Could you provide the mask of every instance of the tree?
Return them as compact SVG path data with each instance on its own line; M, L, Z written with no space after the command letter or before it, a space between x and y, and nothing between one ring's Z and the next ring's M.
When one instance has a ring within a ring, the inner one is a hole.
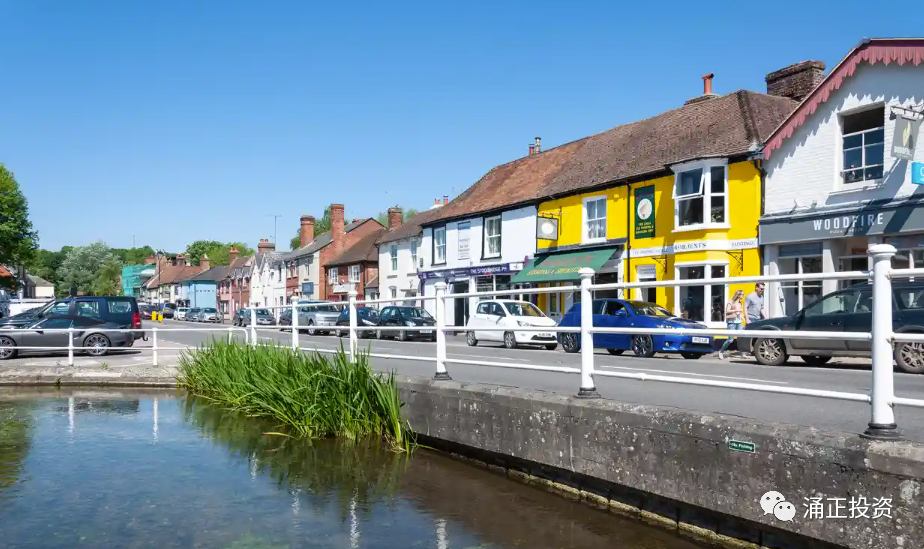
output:
M28 217L28 204L26 198L21 192L13 174L0 162L0 265L6 265L16 267L30 263L34 257L34 253L37 248L38 237ZM0 284L16 286L16 282L6 277L0 279Z
M232 242L224 244L220 247L208 252L211 266L222 266L230 264L230 256L229 252L231 247L237 248L239 257L247 256L253 254L254 250L250 248L245 244L240 242Z
M316 237L329 231L331 226L330 212L330 208L329 206L325 208L323 217L319 219L315 219L314 232ZM301 235L301 229L300 225L294 237L290 241L290 248L294 250L300 247Z
M232 246L237 248L241 256L253 254L253 250L241 242L223 243L218 241L206 240L199 240L188 245L185 254L189 262L194 265L198 265L202 256L207 255L212 266L228 265L229 261L229 250Z
M117 288L116 295L120 294L121 262L104 242L97 242L86 246L75 247L69 251L58 269L58 275L59 293L67 294L72 287L86 294L95 294L99 291L106 293L114 293L110 291Z
M387 211L385 212L381 212L377 215L376 220L381 224L386 227L388 227L388 215ZM402 222L406 221L415 215L419 213L416 209L412 208L403 211Z
M139 265L144 264L147 258L155 255L155 252L153 248L149 246L144 246L127 249L117 248L112 249L113 254L117 256L125 265Z

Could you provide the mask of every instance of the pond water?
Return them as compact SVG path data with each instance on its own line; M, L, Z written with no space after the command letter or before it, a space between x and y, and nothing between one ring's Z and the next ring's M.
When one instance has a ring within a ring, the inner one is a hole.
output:
M234 414L171 391L0 388L0 544L4 549L141 548L268 549L326 548L545 549L691 549L696 546L659 530L570 502L423 449L409 457L397 455L370 444L299 440L268 433L278 430L269 424Z

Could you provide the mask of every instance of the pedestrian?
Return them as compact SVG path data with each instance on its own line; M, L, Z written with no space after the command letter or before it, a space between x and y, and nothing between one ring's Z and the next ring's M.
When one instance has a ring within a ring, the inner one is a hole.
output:
M739 289L734 294L725 307L725 314L726 326L728 330L742 330L744 323L744 291ZM724 359L724 354L736 337L731 336L726 339L717 355L720 360Z
M745 304L748 324L767 318L764 306L764 298L765 284L758 282L755 286L755 290L746 297Z

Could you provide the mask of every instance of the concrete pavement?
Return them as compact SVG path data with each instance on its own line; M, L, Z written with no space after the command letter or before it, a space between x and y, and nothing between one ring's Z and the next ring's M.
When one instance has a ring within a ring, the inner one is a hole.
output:
M870 415L868 404L811 397L782 395L740 390L609 378L597 375L594 380L602 397L629 403L662 405L707 413L721 413L759 420L804 425L831 432L860 433L865 429ZM693 362L676 356L659 355L650 359L637 358L628 353L618 358L599 349L595 356L597 369L624 372L641 372L697 379L716 380L860 393L868 393L871 377L868 367L853 361L832 364L826 367L809 367L797 359L785 367L762 366L753 361L731 360L721 361L708 357ZM534 348L511 350L490 343L468 348L463 337L449 337L447 345L448 369L454 380L537 389L564 394L575 394L579 386L578 375L520 369L453 364L452 359L489 361L528 365L580 367L580 356ZM435 357L435 344L428 342L401 342L362 339L360 346L375 353L419 357ZM397 359L372 358L373 367L381 371L393 370L402 375L433 376L436 363ZM924 410L901 407L896 410L898 425L909 439L924 441ZM898 397L920 398L924 393L924 376L895 373L895 386ZM201 332L176 331L162 334L159 339L181 346L195 346L208 340L209 335ZM341 342L335 336L311 336L300 334L299 343L301 348L335 351ZM274 329L262 329L257 331L261 340L290 345L292 334ZM171 328L198 327L202 325L165 321L162 326Z

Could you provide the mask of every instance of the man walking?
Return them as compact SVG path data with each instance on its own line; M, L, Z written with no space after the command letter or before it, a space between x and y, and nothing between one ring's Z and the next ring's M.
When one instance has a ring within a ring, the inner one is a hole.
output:
M745 305L748 323L755 322L767 318L767 317L764 307L764 298L765 284L760 282L755 285L755 291L749 294L745 300Z

